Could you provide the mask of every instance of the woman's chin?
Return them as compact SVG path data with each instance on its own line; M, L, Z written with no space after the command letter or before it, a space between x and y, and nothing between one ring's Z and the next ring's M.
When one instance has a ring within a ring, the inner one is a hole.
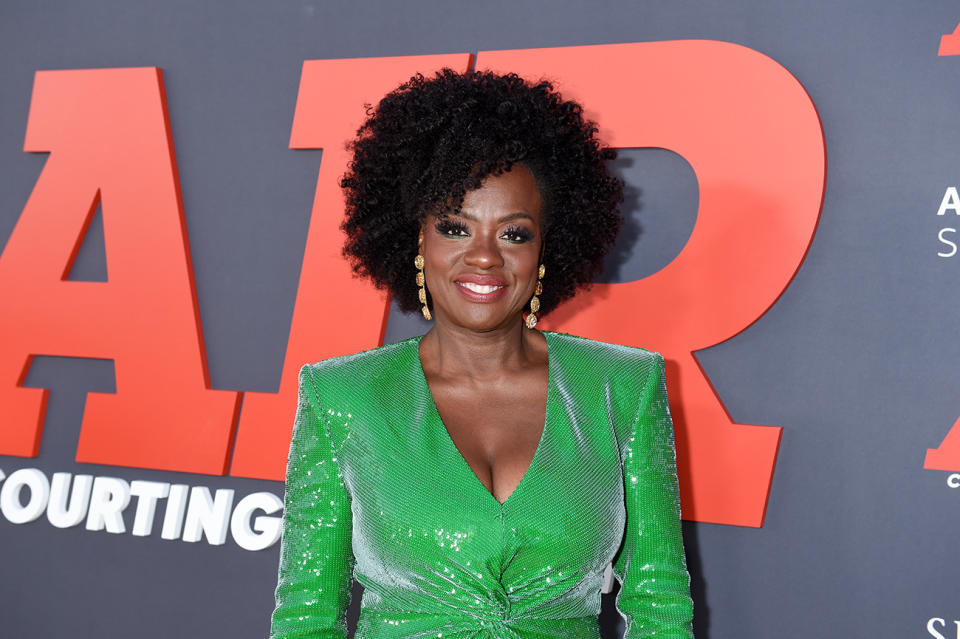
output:
M510 327L522 323L523 319L520 312L507 312L502 310L498 313L493 309L474 308L476 309L458 309L458 312L449 315L451 323L473 331L484 332Z

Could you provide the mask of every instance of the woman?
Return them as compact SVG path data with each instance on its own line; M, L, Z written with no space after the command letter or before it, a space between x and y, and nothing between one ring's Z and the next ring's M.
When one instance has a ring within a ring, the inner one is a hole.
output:
M532 84L512 75L445 70L428 79L418 75L382 99L353 142L354 158L342 182L347 198L345 253L358 273L389 289L400 309L421 312L435 324L424 336L304 366L287 472L284 529L271 637L344 637L352 577L365 587L355 636L367 639L403 637L596 638L604 569L610 562L621 587L615 602L626 623L625 636L691 637L692 604L682 542L673 435L660 353L534 329L537 319L590 282L619 231L622 183L606 171L614 152L601 146L577 104L562 99L547 82Z

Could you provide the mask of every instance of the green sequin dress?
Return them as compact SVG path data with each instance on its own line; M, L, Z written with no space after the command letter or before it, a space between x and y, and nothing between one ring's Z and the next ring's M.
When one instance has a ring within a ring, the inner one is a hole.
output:
M626 623L624 637L692 637L692 603L682 540L673 433L661 354L543 330L547 342L549 375L545 427L531 464L514 492L501 504L479 480L455 446L439 416L419 359L420 336L363 352L303 366L299 376L299 398L287 468L284 527L270 639L347 637L346 614L353 577L364 587L357 639L430 638L597 639L603 571L610 561L621 587L615 602Z

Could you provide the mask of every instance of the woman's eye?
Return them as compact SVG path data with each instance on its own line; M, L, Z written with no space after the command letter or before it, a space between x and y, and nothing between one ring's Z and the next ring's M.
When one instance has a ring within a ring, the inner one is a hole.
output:
M468 235L466 226L459 223L447 221L443 221L436 224L436 229L440 234L448 236L463 236Z
M532 239L532 234L527 229L521 228L512 228L505 231L502 237L508 241L515 243L521 243L526 242Z

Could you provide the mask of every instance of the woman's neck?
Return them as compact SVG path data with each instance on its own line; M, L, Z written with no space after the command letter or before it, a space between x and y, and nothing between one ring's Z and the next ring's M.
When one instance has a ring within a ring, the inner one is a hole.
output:
M539 359L538 354L544 338L536 331L527 329L519 319L506 326L482 332L451 324L439 319L421 342L421 355L431 374L443 378L458 377L462 376L479 381L494 379L502 376L505 371L526 368Z

